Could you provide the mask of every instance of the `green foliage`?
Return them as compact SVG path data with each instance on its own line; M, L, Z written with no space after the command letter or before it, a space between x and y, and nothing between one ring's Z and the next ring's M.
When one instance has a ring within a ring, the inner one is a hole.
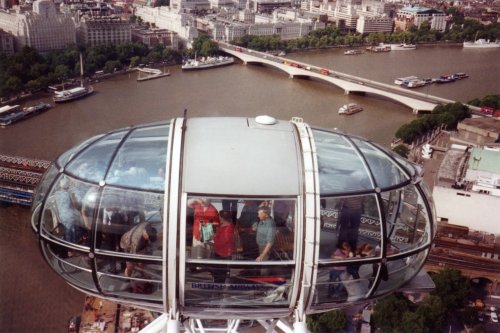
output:
M380 328L384 332L404 332L403 322L402 320L404 313L409 312L413 309L413 304L400 293L396 293L385 298L375 304L373 315L373 321L376 328Z
M448 314L447 310L442 301L439 297L430 295L419 305L416 311L419 317L423 319L424 328L425 327L429 328L431 332L439 332L447 325Z
M200 56L211 56L215 55L219 52L219 48L217 43L210 38L209 36L204 35L194 39L192 45L193 52L194 52Z
M34 91L45 88L50 84L63 82L63 81L80 75L80 51L83 55L85 75L92 75L98 70L103 70L110 73L130 65L135 66L144 61L151 62L165 61L169 63L181 63L182 57L180 52L165 48L160 45L156 46L150 51L146 45L139 43L128 43L120 45L102 45L88 48L84 47L78 48L74 45L64 50L48 52L43 58L36 50L29 47L25 47L13 55L0 54L0 97L18 94L23 91Z
M450 311L456 310L462 308L466 299L471 294L471 289L468 281L466 277L462 275L460 271L454 269L446 268L441 271L432 277L436 287L431 294L440 298L443 303L443 306Z
M399 144L393 148L393 151L399 155L405 158L407 158L410 150L407 146L403 144Z
M490 107L496 109L500 109L500 94L498 95L489 95L481 99L476 98L468 102L468 104L475 106L481 107L482 106Z
M417 312L404 312L401 321L402 332L425 333L429 332L428 327L424 324L425 319L422 315Z
M309 330L313 333L321 333L326 332L337 333L344 332L347 326L347 318L345 314L342 310L336 310L325 313L307 316L307 325Z
M460 316L462 320L463 323L469 326L473 326L474 325L478 322L477 317L478 319L478 311L476 307L471 307L467 306L460 312Z
M411 144L413 141L438 127L443 125L448 129L455 129L458 123L462 120L470 117L470 111L466 106L458 102L454 103L450 103L445 105L439 105L435 107L431 114L424 115L408 123L401 126L396 132L395 136L401 139L406 143Z

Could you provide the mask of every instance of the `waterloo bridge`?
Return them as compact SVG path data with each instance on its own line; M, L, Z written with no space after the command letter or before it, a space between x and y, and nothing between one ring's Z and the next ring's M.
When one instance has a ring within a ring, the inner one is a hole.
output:
M274 68L287 73L290 78L308 78L324 82L330 84L343 90L345 94L353 93L371 95L385 98L408 107L416 114L421 113L429 113L439 104L455 103L455 101L414 91L391 85L343 73L330 69L308 64L278 56L241 47L218 41L219 49L224 52L239 59L245 64L258 64ZM467 106L473 111L478 111L474 106Z

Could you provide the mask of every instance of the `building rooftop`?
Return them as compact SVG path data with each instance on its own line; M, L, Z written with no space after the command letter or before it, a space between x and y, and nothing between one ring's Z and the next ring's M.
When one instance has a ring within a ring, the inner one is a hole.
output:
M426 13L430 14L435 13L441 13L443 12L432 8L422 7L405 7L400 10L403 11L421 14Z
M439 183L443 182L454 183L457 179L457 170L460 170L463 165L465 159L468 154L463 150L451 149L446 152L438 172L437 182Z
M471 150L471 154L468 165L468 168L474 170L478 170L490 172L500 174L500 152L497 150L486 149L480 148L475 148Z
M500 133L500 120L492 118L488 118L481 117L477 118L469 118L462 121L459 125L459 129L464 126L462 125L473 127L483 130L491 132Z

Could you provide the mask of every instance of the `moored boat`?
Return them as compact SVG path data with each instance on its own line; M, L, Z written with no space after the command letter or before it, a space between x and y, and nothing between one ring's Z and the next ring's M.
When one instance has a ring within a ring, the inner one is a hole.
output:
M348 103L350 104L346 104L339 108L339 109L338 113L342 115L342 114L346 115L350 115L355 113L363 111L363 108L360 106L354 103Z
M414 50L416 49L416 45L414 44L410 44L403 43L399 44L391 44L391 46L390 46L392 51L397 51L410 50Z
M411 80L415 80L419 78L416 76L409 76L407 77L396 78L394 82L397 85L402 85L406 82L410 81Z
M47 103L41 102L37 104L20 109L19 105L7 108L0 108L0 110L4 109L3 112L0 112L0 126L4 127L16 122L30 117L47 110L53 106Z
M60 91L56 91L54 92L55 96L53 97L53 101L57 103L67 102L70 101L85 97L93 93L94 91L92 86L89 86L85 87L78 87L70 89Z
M80 85L82 86L69 89L64 89L60 91L54 91L54 95L53 100L55 103L59 103L72 101L77 99L82 98L91 94L95 91L92 86L83 86L83 60L81 52L80 55Z
M344 55L355 55L362 54L363 52L362 50L358 49L350 49L352 50L348 50L344 52Z
M453 74L453 77L459 80L461 79L468 78L469 76L468 74L461 72Z
M386 45L382 43L378 44L380 45L375 46L371 46L366 48L367 51L376 52L374 53L383 52L387 52L391 51L391 47L390 45Z
M500 43L496 42L492 42L488 40L484 39L478 39L473 42L463 42L463 47L466 48L496 48L500 47Z
M188 60L181 66L182 70L192 70L205 69L223 66L229 65L234 63L234 57L226 57L220 56L218 57L212 57L202 58L201 60L193 59Z
M418 79L414 79L407 81L403 82L402 86L409 88L415 88L424 86L427 84L426 80L421 79L417 78Z

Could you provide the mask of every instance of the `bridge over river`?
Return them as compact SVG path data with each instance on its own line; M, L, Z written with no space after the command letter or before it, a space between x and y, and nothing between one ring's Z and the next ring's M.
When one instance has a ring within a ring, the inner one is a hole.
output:
M52 162L48 161L15 156L0 155L0 203L2 202L13 203L28 206L30 206L32 202L35 189L39 182L43 174Z
M354 93L367 94L381 96L402 104L412 109L414 113L427 112L431 111L439 104L455 103L455 101L450 100L391 85L339 72L331 69L323 68L274 55L232 45L218 41L219 48L224 52L242 60L246 64L261 64L279 69L287 73L292 78L312 78L332 84L344 90L345 94Z

